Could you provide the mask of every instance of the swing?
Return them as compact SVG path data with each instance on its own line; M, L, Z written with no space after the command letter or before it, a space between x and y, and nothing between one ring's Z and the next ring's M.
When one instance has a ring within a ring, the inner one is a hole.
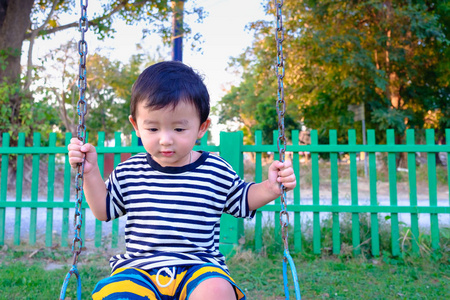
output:
M277 22L276 35L277 58L276 71L278 84L276 108L278 116L278 137L277 144L279 155L279 159L281 162L285 162L286 139L285 133L284 118L286 106L284 98L284 87L283 80L285 73L283 50L282 44L284 39L284 30L282 16L282 8L284 0L275 0ZM289 252L288 241L288 237L289 215L287 211L286 196L286 188L281 184L282 194L280 198L281 202L280 221L282 234L282 238L284 246L283 269L283 277L285 298L289 300L288 275L288 264L290 267L294 284L295 296L297 300L301 299L297 273L294 262Z
M87 43L84 38L85 33L88 29L87 8L88 4L88 0L80 0L81 8L81 16L79 20L79 29L81 33L81 38L78 44L78 50L80 55L79 68L78 89L79 87L79 99L77 103L77 112L79 116L79 122L77 128L77 138L85 144L86 135L85 116L87 112L87 103L85 97L85 93L87 86L86 67L87 47ZM84 160L82 163L77 165L77 173L75 178L76 200L74 219L74 226L75 236L72 245L73 259L72 266L65 278L61 291L59 299L64 300L68 284L70 279L73 274L77 277L77 299L81 300L81 278L77 266L78 257L82 250L83 242L81 235L82 219L82 208L83 186Z
M286 141L284 119L286 104L284 98L284 87L283 80L285 73L283 50L282 44L284 39L284 30L282 16L282 8L284 0L275 0L277 23L276 34L277 60L276 69L276 74L278 83L276 109L278 116L278 137L277 144L279 155L279 161L285 162ZM83 179L84 167L84 161L78 165L75 179L76 201L74 219L74 226L75 234L72 245L73 260L72 265L63 282L59 299L64 300L68 284L72 275L77 276L77 299L81 300L81 278L77 267L78 257L82 251L83 241L81 237L82 216ZM77 112L79 116L79 122L77 128L77 138L85 144L86 136L85 116L87 112L87 104L85 96L85 92L87 87L86 68L87 44L84 37L88 27L87 10L88 0L80 0L81 8L81 16L79 20L79 29L81 33L81 38L78 44L78 51L80 56L78 85L79 91L79 99L77 103ZM288 237L289 215L287 211L286 196L286 188L281 184L282 193L280 197L281 201L280 222L284 247L283 266L283 278L285 298L289 300L288 273L288 266L290 267L294 283L295 297L297 300L301 299L297 273L294 262L289 252Z

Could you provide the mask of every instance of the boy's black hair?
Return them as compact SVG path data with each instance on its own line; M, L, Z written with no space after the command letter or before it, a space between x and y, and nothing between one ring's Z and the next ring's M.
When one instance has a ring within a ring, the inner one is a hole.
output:
M196 108L198 112L201 124L207 120L210 110L210 100L208 91L201 77L190 67L178 61L168 61L154 64L144 70L133 85L131 99L131 116L136 121L137 106L141 101L145 101L145 107L154 109L156 110L171 106L174 108L182 101L187 101L193 104Z

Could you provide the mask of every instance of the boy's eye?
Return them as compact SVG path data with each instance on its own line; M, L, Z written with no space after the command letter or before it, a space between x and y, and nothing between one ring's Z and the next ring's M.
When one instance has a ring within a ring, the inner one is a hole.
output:
M154 132L155 132L159 129L155 128L149 128L149 131Z
M181 132L185 130L186 129L180 128L175 128L176 133L177 132Z

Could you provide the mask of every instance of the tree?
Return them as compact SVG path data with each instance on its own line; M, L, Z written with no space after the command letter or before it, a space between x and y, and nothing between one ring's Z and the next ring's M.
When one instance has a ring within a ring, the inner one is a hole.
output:
M0 0L0 103L2 108L0 112L0 128L2 132L6 127L11 133L26 130L33 124L27 122L27 106L33 104L33 98L29 90L31 75L32 63L31 59L34 39L38 37L47 38L53 33L80 26L78 21L66 24L61 24L61 14L75 11L76 1L72 0ZM115 19L123 19L129 24L134 24L141 21L146 29L143 33L157 32L167 38L170 37L170 25L167 21L172 9L168 0L110 0L103 2L102 11L89 20L89 29L99 37L113 36L114 32L113 23ZM21 64L22 44L27 39L30 43L28 57L27 78L21 78ZM187 13L196 13L202 19L202 8L196 8L192 11ZM189 26L184 26L185 33L190 33Z
M87 102L89 118L86 118L86 125L90 132L104 131L107 140L113 138L114 131L118 131L129 134L132 128L128 121L129 110L131 97L131 88L143 68L162 59L155 59L147 54L138 54L132 55L128 63L123 63L119 61L113 61L97 52L86 57L89 68L87 75L87 90L85 95ZM76 44L76 40L71 40L66 44L62 45L56 49L52 49L45 58L45 70L44 84L38 86L35 94L36 98L42 96L41 100L35 99L35 103L46 103L52 106L60 122L54 124L60 132L76 132L78 124L77 103L79 98L78 81L78 71ZM95 139L95 134L90 140Z
M448 122L449 82L449 31L450 25L448 1L357 0L353 1L305 0L305 1L284 1L284 23L286 30L284 46L286 61L286 71L285 84L287 99L295 103L297 110L288 110L292 117L310 128L319 129L320 139L327 139L328 129L337 129L341 141L346 139L347 129L359 126L353 122L353 113L347 110L350 104L363 104L366 109L366 121L369 128L378 129L380 133L389 128L395 129L400 139L406 128L426 128L430 114L441 129ZM274 71L270 65L275 61L275 49L274 24L269 22L258 22L250 25L255 32L255 40L252 46L244 55L251 66L245 69L250 74L244 74L242 84L226 96L231 97L250 83L250 79L258 83L266 81ZM256 84L254 95L264 95L267 90ZM269 3L268 12L274 12ZM262 103L265 98L257 96Z
M253 65L250 58L243 55L233 61L232 65L243 67L243 80L239 87L232 87L228 93L220 100L214 112L219 115L219 123L228 124L230 128L236 123L240 124L240 130L244 131L245 142L250 143L254 140L254 132L257 130L262 130L264 143L273 143L273 131L278 129L278 117L276 107L277 81L274 66L266 65L264 66L273 70L272 74L267 73L267 78L259 79L252 75L258 72ZM290 130L298 128L298 123L292 118L292 114L287 114L284 121L287 135L290 137ZM288 103L287 110L295 109L292 103ZM267 51L260 54L267 54Z
M154 59L150 57L139 54L131 56L129 62L125 64L118 61L111 61L99 54L95 54L89 58L88 62L90 66L90 75L88 77L88 93L89 117L86 121L90 132L104 131L107 140L112 138L115 131L121 132L125 134L130 134L133 128L127 119L130 114L131 88L141 72L143 68L156 62L162 59Z

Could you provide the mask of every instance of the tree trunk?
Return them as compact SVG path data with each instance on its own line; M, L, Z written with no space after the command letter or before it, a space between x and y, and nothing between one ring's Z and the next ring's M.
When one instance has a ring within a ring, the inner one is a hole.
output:
M13 92L4 99L0 99L3 104L7 103L10 107L10 117L11 125L20 124L19 116L22 99L20 92L21 57L22 45L27 30L30 26L31 21L30 16L34 0L0 0L0 83L16 88L9 89Z
M1 0L0 4L5 13L0 13L0 47L1 55L5 60L6 68L0 68L0 79L3 81L10 81L14 82L19 78L21 69L20 64L20 59L23 41L24 41L26 32L31 23L30 16L34 0Z

